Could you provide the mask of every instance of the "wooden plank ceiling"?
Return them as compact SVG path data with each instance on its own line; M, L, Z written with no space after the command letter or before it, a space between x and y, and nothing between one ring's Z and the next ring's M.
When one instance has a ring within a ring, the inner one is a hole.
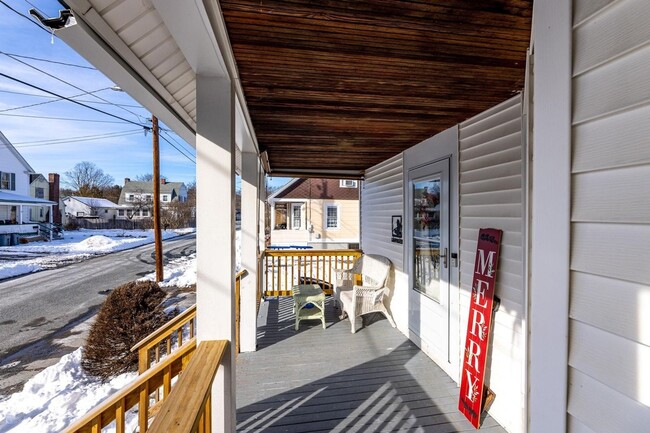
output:
M523 89L526 51L530 38L532 0L448 0L416 1L364 0L340 1L284 0L220 0L247 102L261 150L267 150L273 173L297 170L362 171L504 100Z

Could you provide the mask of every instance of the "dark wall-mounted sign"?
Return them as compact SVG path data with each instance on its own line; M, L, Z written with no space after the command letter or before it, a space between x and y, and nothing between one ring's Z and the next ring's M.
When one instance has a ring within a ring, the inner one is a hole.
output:
M391 242L402 244L403 242L403 238L402 215L395 215L391 217Z
M478 430L480 426L481 414L486 408L486 402L488 394L494 395L484 386L488 348L488 343L490 339L495 283L502 231L497 229L480 229L479 233L470 304L459 399L459 409Z

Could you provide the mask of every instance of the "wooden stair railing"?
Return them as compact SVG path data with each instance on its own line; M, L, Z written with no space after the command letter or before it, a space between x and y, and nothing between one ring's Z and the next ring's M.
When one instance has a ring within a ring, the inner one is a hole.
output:
M216 373L227 350L229 343L225 340L213 340L200 343L193 358L176 384L170 396L164 401L158 414L152 423L148 433L192 433L196 432L211 433L211 389Z
M172 390L177 385L172 385L172 380L189 366L190 360L196 352L196 340L192 339L183 345L176 351L156 364L150 369L136 378L132 383L103 402L81 419L77 421L62 432L65 433L98 433L111 422L116 421L116 433L126 433L126 427L125 416L127 411L138 405L138 418L139 432L144 433L148 431L149 418L161 409ZM162 400L150 407L153 392L162 386L163 390Z
M190 339L195 336L196 328L196 305L193 305L169 321L143 339L131 348L132 353L137 350L139 359L138 370L140 375L149 369L153 363L159 362L161 357L161 348L166 348L166 354L172 353L173 337L176 336L177 348L183 344L183 335L184 329L188 329Z

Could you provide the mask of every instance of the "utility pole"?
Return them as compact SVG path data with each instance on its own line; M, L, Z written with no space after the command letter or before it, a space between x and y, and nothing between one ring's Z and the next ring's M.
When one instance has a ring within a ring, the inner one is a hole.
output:
M162 253L163 255L162 246L160 216L160 172L159 149L159 139L158 120L155 115L152 115L153 158L153 213L156 269L156 282L160 282L164 279L163 272Z

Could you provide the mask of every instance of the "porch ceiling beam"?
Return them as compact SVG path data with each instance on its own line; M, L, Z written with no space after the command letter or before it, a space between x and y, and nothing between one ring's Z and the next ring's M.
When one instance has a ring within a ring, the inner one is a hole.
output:
M364 178L364 172L359 170L321 170L299 169L280 168L280 169L271 171L268 175L275 177L288 177L311 178L349 179L355 180Z

